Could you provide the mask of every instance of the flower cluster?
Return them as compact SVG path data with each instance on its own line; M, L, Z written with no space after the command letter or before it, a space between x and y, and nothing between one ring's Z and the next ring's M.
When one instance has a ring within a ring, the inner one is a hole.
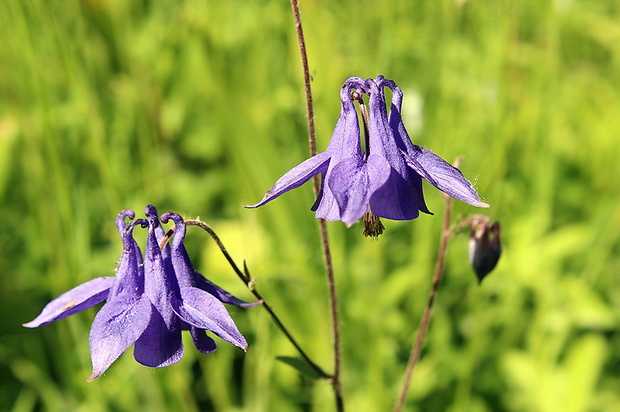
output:
M207 330L222 339L245 350L247 346L246 340L238 330L223 303L245 307L252 306L257 303L246 303L210 282L194 269L184 246L185 226L183 219L176 213L166 213L161 216L161 222L174 221L175 233L171 244L160 249L160 243L165 235L155 208L149 204L145 211L147 218L126 223L125 218L134 219L135 213L130 210L123 210L117 217L116 224L123 243L123 251L115 277L100 277L86 282L63 294L46 305L39 316L23 326L33 328L47 324L79 312L106 300L93 322L90 333L90 349L93 368L89 381L96 379L127 349L133 344L135 360L148 367L165 367L180 361L183 356L181 330L189 330L197 349L203 353L211 353L217 348L214 340L207 335ZM149 228L144 259L140 249L133 237L133 230L136 225Z
M422 191L422 178L452 197L479 207L489 207L480 198L469 181L465 179L460 171L427 149L413 144L404 126L401 115L402 91L394 82L380 75L375 79L349 78L340 89L341 113L327 150L308 159L284 174L257 204L246 207L255 208L263 205L292 189L299 187L315 175L322 173L321 190L312 208L317 218L333 221L341 220L349 226L364 216L366 222L376 216L394 220L409 220L418 217L420 211L430 213L425 203ZM365 149L362 153L360 126L354 101L358 101L362 109ZM392 91L391 110L387 112L384 90L385 86ZM368 111L366 114L363 96L369 96Z

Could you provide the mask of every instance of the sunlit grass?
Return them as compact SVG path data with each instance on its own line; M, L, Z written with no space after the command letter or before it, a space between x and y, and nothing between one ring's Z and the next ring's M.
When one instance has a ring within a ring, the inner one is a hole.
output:
M21 329L52 297L90 278L112 274L122 248L112 220L121 209L132 208L139 214L147 203L211 223L237 261L246 259L259 288L313 357L328 370L331 356L325 284L316 225L309 209L314 200L309 184L255 211L241 208L257 201L281 174L307 157L302 79L290 8L288 2L159 2L7 0L0 5L0 207L3 216L0 307L5 315L0 322L0 409L16 411L209 411L325 411L334 407L327 382L311 382L274 357L296 355L260 308L231 311L250 345L247 355L221 341L214 355L199 355L188 341L185 359L164 370L143 368L127 352L97 382L85 383L90 371L88 332L94 309L37 330ZM319 150L326 148L339 112L338 90L347 77L387 75L405 91L405 104L420 107L405 119L414 140L449 160L464 155L462 169L492 208L489 215L503 224L504 253L497 269L479 287L466 261L466 236L453 240L427 343L407 402L408 411L598 411L619 409L620 235L620 136L620 11L614 1L496 2L430 0L411 2L301 2L313 82ZM384 411L392 407L419 319L424 307L437 248L443 208L441 195L426 184L427 202L434 214L409 222L386 222L387 230L377 243L361 237L361 227L330 223L342 318L345 398L350 411ZM192 228L188 245L195 263L212 280L248 300L250 296L217 253L208 236ZM479 211L457 203L454 214L463 216Z

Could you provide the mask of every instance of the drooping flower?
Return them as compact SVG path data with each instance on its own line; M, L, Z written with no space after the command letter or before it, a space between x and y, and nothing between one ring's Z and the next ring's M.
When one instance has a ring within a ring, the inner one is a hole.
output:
M63 294L49 303L38 317L23 326L34 328L58 320L107 300L95 317L90 331L90 346L93 371L89 381L96 379L130 346L134 344L134 357L141 364L152 367L164 367L180 361L183 356L181 330L190 330L196 346L201 353L210 353L216 349L215 343L204 331L210 331L219 337L245 350L248 344L235 325L222 302L245 307L252 306L257 303L246 303L206 280L194 270L183 244L185 229L182 218L175 214L166 214L175 221L176 231L172 247L166 245L162 253L159 243L164 236L155 208L149 205L146 209L147 220L141 219L125 224L125 217L135 218L134 211L126 210L118 215L116 223L123 242L123 252L115 277L104 277L91 280ZM148 226L147 242L144 260L132 233L135 225Z
M422 178L451 196L478 207L488 207L480 198L472 186L463 176L461 172L430 151L412 143L405 129L400 113L403 92L392 81L379 76L375 79L349 78L340 89L341 113L327 150L308 159L284 174L257 204L246 207L253 208L260 207L284 193L300 186L315 175L322 173L321 191L311 210L316 211L315 217L333 221L340 220L349 226L364 216L372 220L373 215L394 220L409 220L418 217L420 211L430 213L425 205L422 189ZM393 92L391 109L388 117L383 87L389 87ZM365 131L361 136L354 100L360 103ZM363 100L364 94L369 96L367 116ZM362 138L366 144L362 153Z

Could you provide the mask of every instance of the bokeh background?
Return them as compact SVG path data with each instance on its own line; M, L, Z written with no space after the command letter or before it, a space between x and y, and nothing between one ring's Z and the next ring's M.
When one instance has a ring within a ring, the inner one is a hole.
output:
M280 175L308 156L302 76L290 5L287 1L7 0L0 2L0 251L0 411L333 411L331 386L308 378L275 357L297 355L261 308L230 310L250 345L247 354L221 341L215 354L199 355L188 340L183 361L165 369L149 369L136 363L129 350L99 379L89 384L88 332L95 308L33 331L22 327L53 297L89 279L113 274L122 247L113 222L118 211L129 207L141 214L146 204L210 222L239 264L245 259L261 291L309 353L326 369L332 367L326 291L316 223L309 209L314 200L310 183L255 211L241 206L257 202ZM504 253L497 268L479 287L467 260L467 234L451 241L447 265L426 344L405 408L410 411L620 411L620 4L613 0L509 0L310 1L301 4L313 82L319 150L325 150L339 113L339 88L348 76L375 77L378 73L395 80L405 92L405 121L413 140L451 161L463 155L462 169L492 208L484 212L502 223ZM438 245L444 205L441 194L425 183L428 206L436 214L405 222L384 222L388 231L376 242L362 237L360 224L348 229L340 222L329 223L342 317L345 401L349 411L386 411L393 405L428 292ZM187 245L196 266L210 279L244 299L252 299L205 233L191 228ZM455 220L481 211L456 201ZM136 230L136 237L144 244L144 231Z

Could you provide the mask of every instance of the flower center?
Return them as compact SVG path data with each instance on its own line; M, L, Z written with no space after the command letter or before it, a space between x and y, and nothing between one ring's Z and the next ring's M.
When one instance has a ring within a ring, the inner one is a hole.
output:
M370 154L370 143L369 139L368 118L368 113L366 109L366 105L361 97L358 101L360 108L360 112L361 114L364 133L364 137L361 141L362 147L362 151L367 159Z
M368 119L368 113L363 98L363 93L359 91L355 90L351 94L351 98L353 101L357 101L360 107L360 111L362 119L362 127L364 131L363 139L360 135L361 150L367 159L370 154L369 138Z

